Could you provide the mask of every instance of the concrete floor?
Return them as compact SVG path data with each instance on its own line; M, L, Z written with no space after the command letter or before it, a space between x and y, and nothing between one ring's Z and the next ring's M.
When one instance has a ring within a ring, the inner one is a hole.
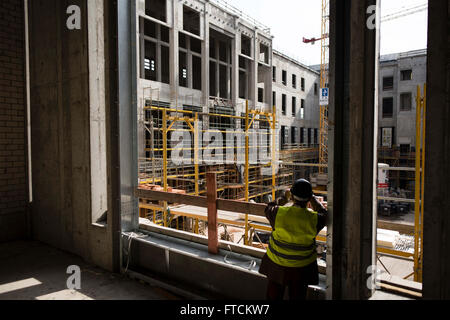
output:
M107 272L83 262L79 257L62 252L37 242L13 242L0 244L0 300L177 300L181 298L162 289L129 279L120 275ZM81 270L81 290L69 290L66 283L71 274L66 274L67 268L72 265L78 265Z

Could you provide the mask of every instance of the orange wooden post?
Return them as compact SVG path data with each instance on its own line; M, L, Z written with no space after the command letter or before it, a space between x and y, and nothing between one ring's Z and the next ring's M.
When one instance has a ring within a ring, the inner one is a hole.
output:
M207 193L208 215L208 247L209 253L214 254L218 254L219 250L218 237L218 228L217 215L218 215L217 208L217 174L213 172L208 172L206 177L207 183Z

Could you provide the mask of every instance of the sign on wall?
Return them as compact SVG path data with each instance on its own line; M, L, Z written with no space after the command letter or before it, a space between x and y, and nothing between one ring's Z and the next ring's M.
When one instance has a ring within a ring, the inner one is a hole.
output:
M329 105L329 88L321 88L320 93L320 106L324 106Z

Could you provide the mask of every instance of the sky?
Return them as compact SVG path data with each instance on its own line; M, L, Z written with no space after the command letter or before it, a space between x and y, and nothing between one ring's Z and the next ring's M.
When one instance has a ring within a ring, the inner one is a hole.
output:
M302 38L320 38L321 32L321 0L225 0L229 3L270 28L274 37L273 44L275 49L288 55L307 65L320 64L320 41L314 45L302 43ZM381 25L381 55L427 48L427 12L425 11L395 20L386 22ZM381 0L382 11L381 15L383 16L427 2L426 0Z

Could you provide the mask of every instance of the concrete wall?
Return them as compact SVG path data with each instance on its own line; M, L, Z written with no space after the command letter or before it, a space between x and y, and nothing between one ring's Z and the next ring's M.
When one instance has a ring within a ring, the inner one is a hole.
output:
M26 106L25 81L24 8L22 0L5 0L0 2L0 242L22 238L26 236L27 224L26 216L28 197L27 169Z
M415 100L417 95L417 86L421 87L423 93L423 86L426 82L427 70L427 60L426 53L422 52L408 52L396 55L395 61L380 62L380 71L379 84L380 88L379 101L380 108L379 117L379 128L390 127L394 128L394 145L407 144L415 148L416 132L416 104ZM400 97L402 93L412 93L411 111L400 111ZM392 97L394 102L392 118L383 118L383 99ZM394 85L392 90L383 90L383 77L394 77ZM412 69L412 80L406 81L401 81L401 70ZM381 146L381 133L379 142Z
M277 117L280 126L286 126L289 131L289 138L288 142L290 145L291 139L291 127L295 127L299 128L296 140L300 144L300 128L315 128L319 129L319 98L320 74L308 68L297 63L288 57L274 51L273 58L273 65L276 69L276 81L273 82L273 90L276 94L276 100L274 103L277 108ZM292 97L296 97L297 112L294 118L292 114ZM282 94L286 94L286 115L282 115ZM302 120L300 112L302 98L305 100L305 114ZM287 83L285 86L282 82L282 71L287 71ZM292 79L293 74L297 75L296 88L293 88ZM301 79L305 78L305 91L301 90ZM317 94L315 94L314 87L315 83L317 86ZM307 131L305 131L305 142L307 142ZM314 131L312 131L312 144L314 136Z
M88 40L90 34L101 35L104 31L101 23L88 24L88 5L86 0L68 1L29 1L30 33L31 108L33 180L32 229L34 238L55 247L74 253L95 264L107 269L112 269L113 264L112 241L112 210L107 210L107 223L103 225L93 225L93 209L106 209L106 201L91 191L95 187L91 177L91 168L99 163L91 163L91 155L95 162L100 160L107 150L104 144L105 116L94 111L100 109L106 96L100 88L104 79L105 67L100 63L94 68L88 64L91 59L104 59L102 51L103 41L99 40L94 47ZM66 21L69 16L66 12L68 5L78 5L81 10L81 30L69 30L66 26ZM98 11L103 5L103 0L97 0L94 6ZM91 149L93 140L98 141L97 149ZM92 120L97 123L97 127L92 125ZM93 89L99 90L93 95ZM95 106L89 101L96 101Z

